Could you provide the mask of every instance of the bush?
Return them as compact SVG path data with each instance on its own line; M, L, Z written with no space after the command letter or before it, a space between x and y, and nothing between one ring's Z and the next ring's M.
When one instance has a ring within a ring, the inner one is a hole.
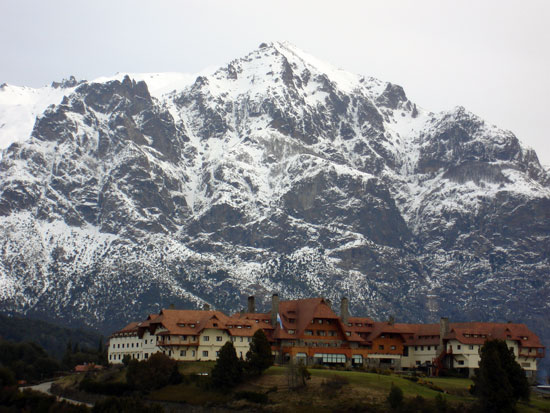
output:
M390 405L391 409L396 409L400 407L403 403L403 391L392 383L389 395L388 394L387 400Z
M160 406L155 404L149 405L138 399L134 398L120 398L110 397L110 398L97 402L92 409L92 413L163 413L164 409Z
M251 402L260 404L264 404L268 403L269 400L267 394L249 391L242 391L235 393L235 398L238 399L244 399Z
M178 370L176 361L161 353L154 353L148 360L144 361L131 360L127 368L126 377L128 385L137 390L147 392L156 389L164 387L170 384L178 384L181 380L181 376Z
M95 381L89 378L84 378L79 385L79 389L89 393L99 394L111 396L121 396L133 390L133 387L126 383L118 382L103 382Z

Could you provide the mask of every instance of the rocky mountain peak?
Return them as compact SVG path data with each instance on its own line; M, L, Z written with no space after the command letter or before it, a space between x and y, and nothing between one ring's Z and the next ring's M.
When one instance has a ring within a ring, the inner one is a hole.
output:
M173 75L180 83L172 88L156 75L137 78L154 79L160 87L152 98L147 81L137 81L129 76L55 89L49 107L43 106L26 138L6 149L0 162L0 302L5 310L38 314L48 313L77 324L76 307L89 324L107 329L166 305L195 306L204 301L230 312L250 294L267 297L274 290L287 297L323 296L336 301L342 295L349 296L352 309L383 319L391 312L406 321L435 320L443 313L455 319L521 319L534 326L547 326L549 283L545 270L548 264L550 193L548 172L541 167L535 153L523 147L515 135L491 125L461 107L441 113L430 113L408 99L402 86L343 72L286 43L268 43L212 73L189 81ZM24 94L29 92L5 87L0 93Z

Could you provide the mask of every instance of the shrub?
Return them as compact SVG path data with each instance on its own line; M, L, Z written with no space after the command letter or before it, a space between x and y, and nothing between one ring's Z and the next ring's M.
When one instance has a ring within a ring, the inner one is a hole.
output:
M178 384L181 380L181 376L178 370L176 361L161 353L155 353L145 361L131 360L127 368L126 377L128 385L137 390L144 391L149 391L163 387L172 384Z
M392 383L390 391L387 400L390 405L391 409L396 409L400 407L403 403L403 391Z
M238 399L244 399L251 402L260 404L264 404L268 403L269 400L267 394L249 391L240 391L235 394L235 398Z
M101 401L97 402L92 409L92 413L163 413L164 409L160 406L155 404L149 405L138 399L134 398L119 398L111 397Z

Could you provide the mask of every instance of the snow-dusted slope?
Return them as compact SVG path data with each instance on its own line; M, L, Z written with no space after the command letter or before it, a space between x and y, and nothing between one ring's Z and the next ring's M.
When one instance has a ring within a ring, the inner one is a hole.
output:
M64 96L73 92L74 88L57 87L59 88L49 87L38 88L21 87L4 84L0 88L0 150L8 147L11 143L24 141L29 138L37 116L43 113L46 108L53 104L59 104Z
M446 314L456 319L510 319L526 321L534 327L546 326L550 292L548 265L550 238L550 176L539 164L534 152L524 148L513 134L490 125L462 108L433 114L408 100L401 86L338 70L286 43L266 44L210 74L195 76L175 74L119 75L65 88L54 106L42 110L31 132L18 134L17 143L5 150L0 165L0 297L4 310L56 316L108 329L169 304L194 306L204 301L224 310L236 310L248 293L265 297L277 290L285 297L324 295L336 301L345 293L356 311L380 318L393 314L408 320L432 320ZM0 117L6 128L23 128L9 117Z

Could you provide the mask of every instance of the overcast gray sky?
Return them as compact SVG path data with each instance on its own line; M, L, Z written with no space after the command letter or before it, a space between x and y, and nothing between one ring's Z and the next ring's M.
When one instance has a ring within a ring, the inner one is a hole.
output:
M550 0L494 0L326 1L202 0L198 1L136 0L0 0L0 82L38 87L74 74L78 79L91 79L120 72L197 72L207 67L221 65L256 48L261 42L279 40L292 42L298 47L341 68L402 85L410 99L428 110L437 111L462 105L491 123L513 131L524 143L535 148L542 162L550 166L549 134L547 124L550 105Z

